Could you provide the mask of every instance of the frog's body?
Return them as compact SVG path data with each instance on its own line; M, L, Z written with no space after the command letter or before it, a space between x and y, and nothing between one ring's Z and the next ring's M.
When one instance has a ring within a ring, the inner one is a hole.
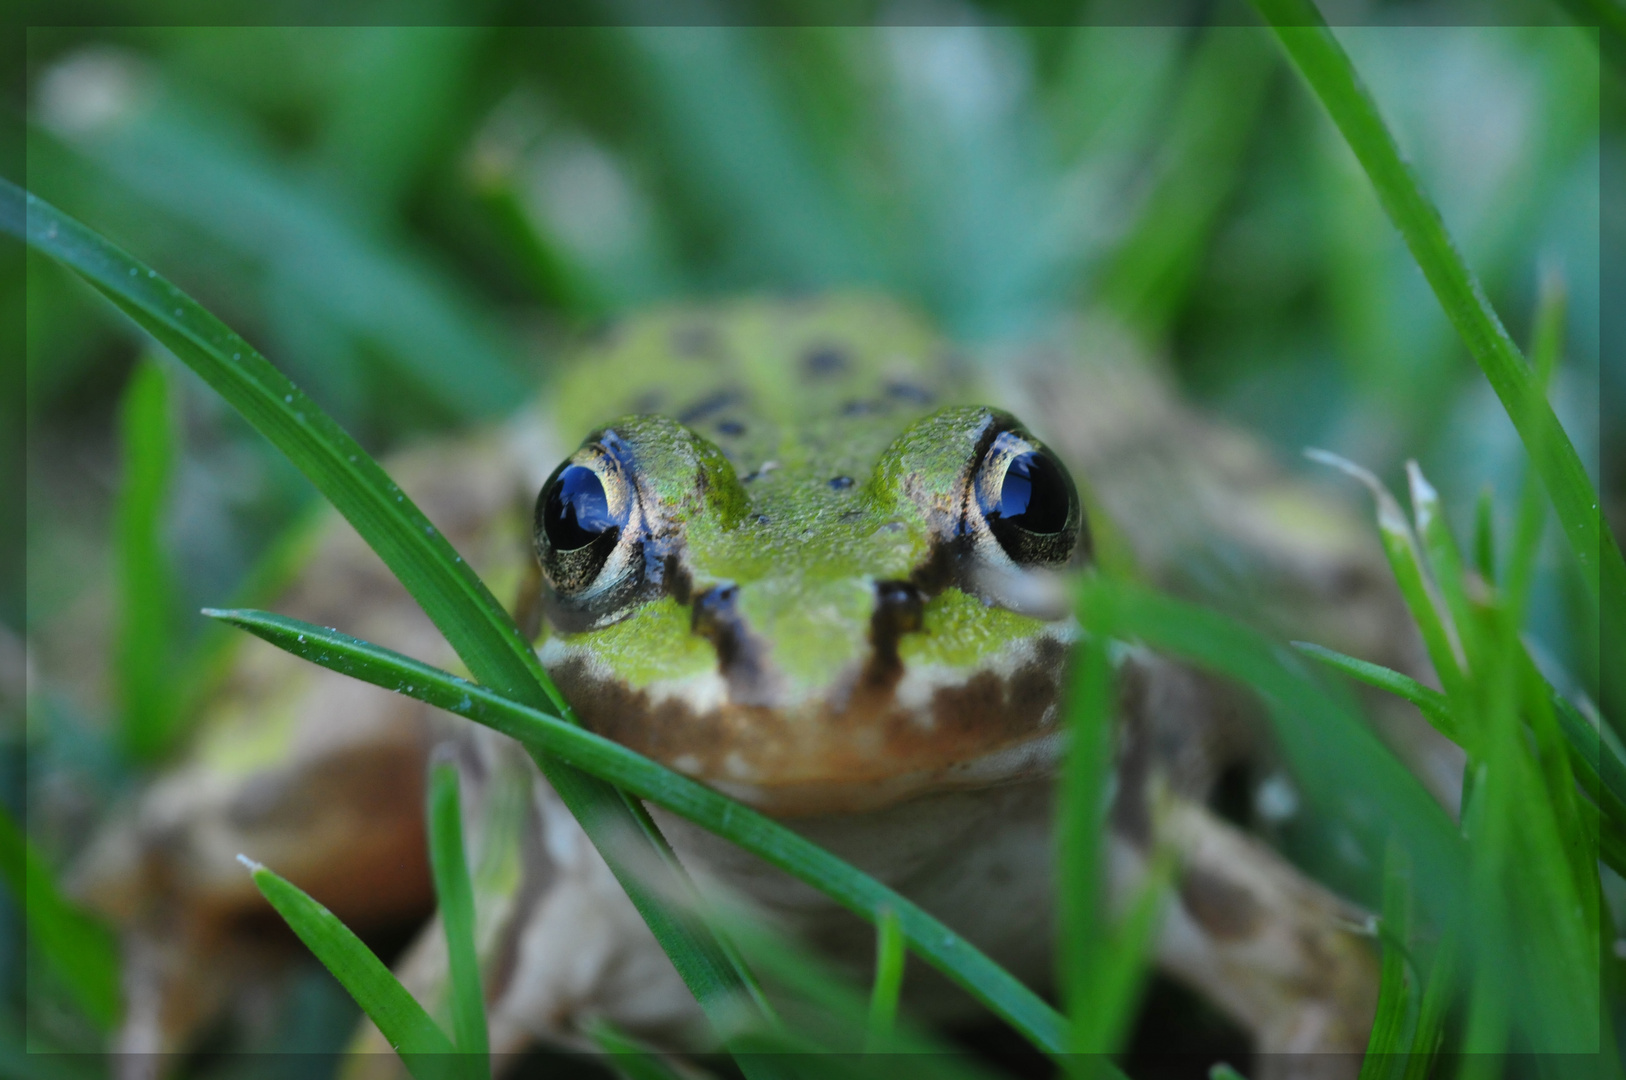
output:
M1132 555L1150 577L1178 583L1206 548L1263 569L1285 628L1400 667L1413 666L1403 619L1355 519L1278 479L1247 441L1195 419L1142 368L1089 361L1089 347L1028 350L1021 366L983 367L999 384L980 390L920 322L885 301L840 299L671 310L633 320L592 344L549 402L505 432L398 462L391 470L494 587L515 589L543 659L588 725L771 812L927 906L1023 977L1043 984L1050 967L1049 784L1064 658L1080 631L1043 576ZM341 779L313 797L309 776L344 772L365 747L445 725L397 697L355 697L354 683L266 651L252 653L228 694L226 732L282 715L284 735L256 766L220 764L218 733L104 845L96 895L128 925L147 959L133 969L181 1005L131 1021L126 1046L158 1046L196 1021L202 977L238 962L225 927L254 897L230 860L239 849L285 872L357 922L370 912L336 821L357 821L350 849L416 809L412 798L355 795ZM1200 805L1217 772L1236 751L1235 705L1212 685L1152 657L1132 657L1123 674L1125 718L1111 856L1115 893L1131 889L1154 846L1171 844L1183 859L1183 882L1165 925L1159 961L1249 1028L1264 1050L1359 1050L1376 988L1370 949L1347 931L1354 912ZM636 1031L672 1030L694 1007L632 908L560 805L506 740L459 724L472 781L494 1046L516 1048L533 1035L565 1036L582 1017L603 1014ZM347 530L333 530L285 609L444 663L432 629ZM661 818L685 858L775 910L824 947L862 967L872 933L821 896L682 822ZM1039 468L1032 483L1058 500L1031 535L997 524L1002 479L1024 455L1053 455L1073 465L1095 519ZM403 965L409 984L432 996L444 970L437 934L427 933ZM547 588L518 569L531 501L540 489L538 533ZM313 846L310 802L330 801L329 844ZM416 865L391 886L379 868L373 897L423 887ZM375 860L380 868L408 857L410 835ZM354 582L372 572L364 608Z

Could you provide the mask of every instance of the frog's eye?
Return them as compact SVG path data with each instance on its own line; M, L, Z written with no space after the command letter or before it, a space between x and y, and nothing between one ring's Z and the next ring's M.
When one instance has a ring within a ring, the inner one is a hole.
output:
M538 498L535 514L535 540L542 569L553 588L562 595L579 595L607 582L601 581L627 522L633 501L625 478L614 457L591 445L558 467L543 486Z
M1077 491L1067 470L1051 452L1017 432L1008 430L997 435L977 468L973 484L977 506L999 546L1017 565L1055 565L1068 561L1079 539L1082 517Z

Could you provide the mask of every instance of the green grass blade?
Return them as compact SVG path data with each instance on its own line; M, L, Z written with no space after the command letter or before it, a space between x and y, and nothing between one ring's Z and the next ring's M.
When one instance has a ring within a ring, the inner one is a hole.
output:
M1487 487L1482 489L1476 503L1474 541L1475 567L1482 580L1488 585L1497 581L1494 517L1495 507L1493 491Z
M1114 675L1105 637L1095 632L1076 649L1075 672L1067 701L1070 746L1059 796L1056 883L1059 920L1058 981L1068 1016L1070 1034L1068 1065L1074 1076L1091 1076L1092 1057L1108 1051L1101 1043L1100 1016L1109 1003L1103 1001L1102 960L1109 931L1104 873L1107 830L1103 818L1113 750L1112 703Z
M1306 450L1306 457L1339 470L1364 485L1373 496L1380 540L1402 596L1417 625L1432 663L1448 699L1460 704L1464 700L1466 682L1461 644L1447 610L1425 570L1423 554L1399 504L1378 478L1368 470L1337 455L1321 450Z
M163 535L164 520L176 453L168 380L158 358L148 356L137 362L118 409L123 476L116 496L114 538L118 590L115 665L120 710L118 740L123 751L136 761L149 762L163 755L177 730L179 698L175 691L174 577Z
M85 1013L102 1031L110 1031L118 1021L121 1010L120 963L117 943L111 930L63 897L48 867L10 814L0 810L0 871L23 913L30 938L42 957Z
M904 974L906 955L906 941L896 916L890 907L879 911L876 923L876 963L870 1003L867 1046L873 1049L885 1043L890 1037L895 1025Z
M587 1034L611 1059L608 1063L613 1070L629 1080L690 1080L669 1065L654 1051L604 1021L598 1021L588 1027Z
M453 1036L459 1053L479 1056L485 1068L478 1071L489 1078L489 1042L482 983L476 954L474 896L463 845L458 770L454 760L438 760L432 765L427 803L429 851L440 915L447 944Z
M1456 985L1460 948L1460 933L1454 923L1448 924L1435 951L1422 992L1418 1015L1402 1080L1424 1080L1432 1074L1431 1065L1443 1038L1445 1017Z
M607 739L440 670L344 634L263 611L209 611L210 616L224 619L313 663L404 694L481 723L702 826L825 893L868 920L891 908L913 950L1049 1054L1065 1051L1064 1020L1039 997L939 921L908 900L766 816Z
M1100 989L1096 994L1101 1008L1094 1021L1095 1041L1105 1052L1120 1053L1131 1030L1165 910L1179 867L1175 851L1154 851L1144 880L1108 939L1099 961L1099 971L1093 975Z
M575 716L536 660L530 645L483 583L433 525L357 442L243 339L162 277L84 226L8 182L0 180L0 228L12 230L25 223L27 243L72 268L197 373L289 458L356 529L418 602L477 680L519 701L551 706L569 721ZM538 759L540 768L598 849L704 1009L732 1009L734 999L748 995L746 982L721 945L690 920L665 909L663 894L681 895L686 886L665 877L676 862L651 822L612 788L547 759ZM645 875L657 874L653 888Z
M1273 27L1291 58L1329 113L1371 181L1383 207L1403 237L1446 314L1488 380L1518 432L1551 501L1605 627L1604 640L1617 650L1626 639L1626 565L1614 537L1602 526L1598 497L1570 440L1523 359L1447 231L1440 214L1409 167L1348 58L1311 0L1255 0L1255 5ZM1626 679L1626 663L1609 656L1601 670ZM1616 701L1615 690L1605 688L1604 701Z
M1461 739L1446 696L1397 671L1331 650L1313 643L1296 641L1291 643L1295 649L1350 677L1393 694L1417 706L1429 723L1449 739L1460 744Z
M463 1080L463 1064L450 1041L425 1010L369 948L332 913L295 886L262 865L239 854L260 892L366 1013L396 1052L416 1080Z
M1419 1006L1418 987L1405 944L1410 935L1410 888L1404 850L1391 840L1386 859L1381 923L1382 953L1378 1005L1358 1080L1385 1080L1403 1075L1413 1039Z

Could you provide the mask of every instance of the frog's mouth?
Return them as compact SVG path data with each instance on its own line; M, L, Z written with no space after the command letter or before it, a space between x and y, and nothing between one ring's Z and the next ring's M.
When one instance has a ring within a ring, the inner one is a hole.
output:
M869 654L823 686L799 687L785 677L764 643L730 617L728 596L695 597L695 632L714 643L719 663L711 670L634 685L594 653L590 644L550 638L540 657L588 728L765 810L782 815L842 813L876 809L928 791L986 786L1047 774L1060 750L1057 712L1068 652L1079 631L1071 617L1044 625L1035 633L1011 639L968 664L900 659L898 641L921 627L906 592L879 584Z

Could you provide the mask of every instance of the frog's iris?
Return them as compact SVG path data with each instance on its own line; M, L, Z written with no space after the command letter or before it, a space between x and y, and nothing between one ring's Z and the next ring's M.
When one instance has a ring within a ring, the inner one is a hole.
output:
M610 513L607 495L598 474L588 467L572 464L564 467L547 488L541 522L553 547L560 552L575 550L586 546L618 525Z
M1067 523L1070 509L1070 497L1067 483L1054 460L1030 450L1012 459L1003 478L998 505L989 516L1034 533L1049 534L1061 531Z

